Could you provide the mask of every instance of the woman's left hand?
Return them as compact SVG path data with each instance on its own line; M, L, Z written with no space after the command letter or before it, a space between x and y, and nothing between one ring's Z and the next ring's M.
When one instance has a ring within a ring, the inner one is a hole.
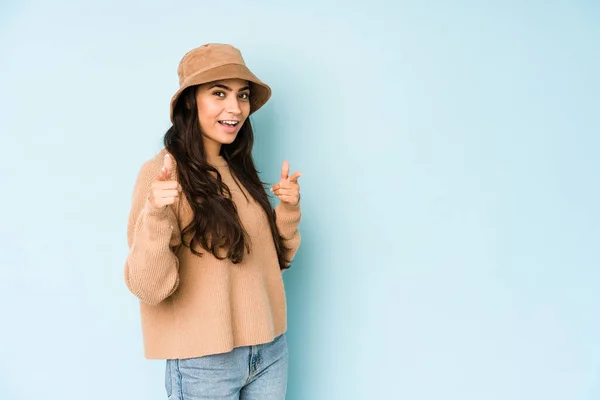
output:
M298 183L298 178L303 174L300 172L296 172L289 177L289 165L288 161L284 161L282 167L281 174L281 178L278 183L271 187L271 192L277 196L281 202L296 206L300 200L300 192L299 194L300 187Z

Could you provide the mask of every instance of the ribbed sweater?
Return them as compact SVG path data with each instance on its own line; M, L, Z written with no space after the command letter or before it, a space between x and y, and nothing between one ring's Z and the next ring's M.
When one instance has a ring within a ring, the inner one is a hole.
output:
M145 358L153 359L182 359L227 352L236 347L268 343L287 330L286 299L284 285L266 213L244 188L234 180L225 159L221 156L210 158L209 163L216 167L230 190L241 221L250 239L251 250L239 264L233 264L230 259L220 260L202 248L194 248L202 253L201 257L192 253L188 246L182 244L181 232L193 218L192 208L183 193L178 202L161 210L153 209L148 200L151 183L160 174L166 149L162 150L142 165L135 184L128 224L127 237L129 249L124 270L126 286L139 299ZM275 208L278 229L293 257L300 244L299 222L301 218L300 205L295 206L280 202ZM171 180L177 180L177 166L172 156L174 166Z

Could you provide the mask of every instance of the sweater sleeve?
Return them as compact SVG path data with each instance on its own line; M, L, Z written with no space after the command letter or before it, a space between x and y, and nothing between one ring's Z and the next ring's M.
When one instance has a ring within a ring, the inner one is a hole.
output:
M275 207L276 223L280 233L284 239L285 246L291 249L289 255L289 262L293 259L300 245L301 240L301 236L298 228L301 220L301 213L300 204L296 205L291 205L281 202Z
M132 293L142 301L152 305L156 305L168 297L177 289L179 282L179 261L173 249L181 244L181 234L174 208L176 204L168 206L161 210L154 209L148 201L148 196L151 184L160 171L160 165L154 165L150 160L142 166L135 185L128 223L127 237L129 249L124 272L126 285Z

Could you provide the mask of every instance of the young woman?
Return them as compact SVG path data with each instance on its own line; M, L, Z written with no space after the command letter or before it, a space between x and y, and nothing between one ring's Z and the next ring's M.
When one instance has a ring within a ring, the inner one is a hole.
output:
M238 49L226 44L208 44L192 50L183 57L178 68L180 87L171 100L171 127L164 136L164 149L142 165L135 185L128 227L128 254L125 267L125 281L130 291L139 298L145 355L148 359L166 359L166 391L170 399L217 399L268 400L285 398L287 380L288 352L286 338L286 302L282 274L289 265L300 244L299 224L301 216L298 172L290 175L288 162L283 163L280 181L269 189L280 199L274 210L252 159L253 133L249 116L265 104L272 91L248 69Z

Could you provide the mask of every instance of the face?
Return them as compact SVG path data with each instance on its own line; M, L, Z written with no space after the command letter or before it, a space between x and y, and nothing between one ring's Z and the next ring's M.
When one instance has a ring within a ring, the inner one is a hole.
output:
M240 129L250 112L250 87L247 81L239 79L227 79L200 85L196 91L196 97L200 127L202 131L204 141L208 151L213 148L220 149L220 145L232 143L235 139Z

